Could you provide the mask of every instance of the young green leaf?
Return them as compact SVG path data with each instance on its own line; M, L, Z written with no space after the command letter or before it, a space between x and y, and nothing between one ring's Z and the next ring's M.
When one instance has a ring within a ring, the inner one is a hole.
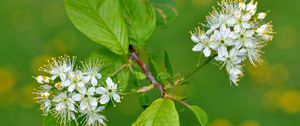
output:
M189 109L194 113L198 120L198 121L201 125L202 126L208 126L208 117L205 111L203 110L199 107L195 105L191 105L193 106L188 106Z
M148 93L142 93L139 97L139 101L141 105L143 108L143 109L147 109L145 108L149 107L150 102L149 97L147 94Z
M178 113L176 109L173 101L169 99L165 99L161 98L156 100L143 112L141 114L137 119L132 125L133 126L180 126Z
M92 40L104 46L113 52L120 55L126 55L128 51L128 45L129 47L128 41L127 28L122 16L121 11L119 0L65 0L65 6L68 14L71 20L76 27L84 34Z
M103 62L103 67L101 71L102 72L104 76L110 76L110 74L114 72L127 62L126 56L122 56L115 54L109 50L105 48L101 48L96 51L92 53L90 57L93 58L93 57L98 58ZM118 85L118 87L122 93L124 91L127 87L129 79L130 71L128 68L123 69L123 70L116 74L116 77L119 82Z
M167 71L168 75L169 73L172 78L173 76L173 69L171 64L170 63L168 54L166 50L164 50L164 61L165 67Z
M145 74L140 72L134 71L134 73L133 73L135 76L137 80L143 80L147 78Z
M169 25L178 14L176 8L176 4L175 0L150 0L154 7L156 12L156 24L159 26L164 26Z
M151 4L148 0L120 0L122 6L123 12L122 10L126 23L127 23L128 33L129 38L131 39L130 44L143 44L152 34L154 30L156 25L155 22L156 21L155 16L155 12Z
M157 77L157 67L154 60L151 58L149 58L148 61L149 69L152 73L154 77Z

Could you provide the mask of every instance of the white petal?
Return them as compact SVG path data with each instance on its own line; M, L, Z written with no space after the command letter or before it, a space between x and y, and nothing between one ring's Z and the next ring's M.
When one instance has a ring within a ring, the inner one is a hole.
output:
M220 29L220 33L221 35L226 33L226 29L227 29L225 25L221 25Z
M205 56L205 57L209 57L211 54L211 49L210 51L209 47L206 47L203 51L203 52Z
M250 24L246 22L242 24L242 27L246 29L250 29L251 28L251 24Z
M200 42L200 41L197 35L193 34L191 37L192 41L196 43Z
M58 77L55 75L51 77L51 80L54 80Z
M120 100L120 95L116 93L113 93L112 96L114 100L114 101L118 102L122 102Z
M35 77L36 81L41 84L43 84L43 76L39 75L40 76Z
M109 87L113 87L115 85L111 78L109 77L107 77L106 82L106 83Z
M67 80L66 79L66 75L64 74L60 74L60 79L63 81Z
M246 9L247 11L256 10L257 6L256 2L254 5L252 0L251 2L247 4L247 8Z
M252 15L251 14L247 14L243 16L242 19L244 21L249 21L251 19Z
M61 111L65 109L66 107L65 103L62 102L56 105L56 109L57 111Z
M68 91L71 92L73 92L75 89L75 85L73 85L75 84L71 85L68 87Z
M90 98L90 103L93 108L96 108L98 104L97 99L96 98L92 98L91 100Z
M240 25L235 25L234 30L234 32L238 33L242 30L241 29Z
M72 97L72 99L76 101L80 101L81 99L81 95L79 94L73 94Z
M265 18L266 17L266 13L259 13L257 17L257 18L261 20Z
M84 84L85 83L89 82L91 77L89 76L84 76L82 80L83 80Z
M90 96L94 95L95 91L95 89L96 88L92 87L88 89L87 94L88 95L92 95Z
M62 83L61 83L63 87L69 86L71 83L71 81L69 80L64 80L66 81L62 81Z
M238 50L236 48L232 48L234 49L231 49L229 54L231 58L234 57L236 57L238 54Z
M218 55L221 57L228 57L228 52L226 47L224 46L222 46L218 48Z
M101 96L100 101L101 104L105 104L109 102L110 98L109 95L105 94Z
M98 94L106 94L107 93L107 89L103 87L100 87L98 88L94 91Z
M85 84L82 82L78 82L77 86L78 84L78 88L79 86L80 88L84 87Z
M86 101L84 101L80 103L80 110L85 110L88 106L88 102Z
M203 48L203 44L201 43L199 43L195 45L192 50L196 52L199 51L201 51Z
M75 111L75 107L74 104L68 103L68 109L72 111Z
M228 19L227 24L230 26L234 26L236 22L236 21L235 17L232 17Z
M98 83L98 81L95 76L92 76L91 80L91 84L94 86L96 86Z
M97 112L99 112L105 109L105 107L103 106L101 106L97 108Z
M86 88L84 87L80 88L77 89L80 94L86 94Z
M97 79L101 79L102 77L103 76L99 73L96 74Z

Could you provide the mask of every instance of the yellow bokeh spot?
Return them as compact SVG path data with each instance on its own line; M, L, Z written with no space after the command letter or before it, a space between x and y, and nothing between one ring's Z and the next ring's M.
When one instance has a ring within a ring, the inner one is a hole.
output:
M14 90L7 90L5 91L0 93L0 105L8 105L8 106L15 102L17 100L18 96L17 92Z
M53 57L50 55L49 55L45 54L47 55L42 55L35 57L32 59L32 64L31 62L32 66L31 64L32 68L31 66L33 72L36 74L40 73L42 71L39 71L39 68L45 65L46 63L47 65L47 60L49 60Z
M261 126L258 122L254 121L246 121L242 123L241 122L240 126Z
M20 98L19 100L20 104L24 107L29 108L27 107L31 107L33 106L35 102L34 99L35 95L33 94L34 88L34 84L28 84L26 87L22 88L20 92L20 96L22 96L21 100Z
M295 90L291 90L287 91L283 92L283 93L280 97L278 101L278 106L284 111L291 114L300 112L300 92Z
M264 62L260 65L257 65L256 67L251 64L248 64L247 66L251 80L255 82L255 84L259 84L263 85L267 84L276 85L281 85L285 83L286 83L289 78L289 74L288 70L285 66L281 64L271 65L266 62Z
M78 38L75 33L71 31L66 30L59 33L54 37L48 41L44 48L47 54L48 53L52 54L59 53L57 54L66 53L70 51L71 51L77 46Z
M215 119L217 120L213 120L210 126L233 126L233 125L229 120L225 119Z
M262 99L262 104L265 109L269 111L273 111L272 112L277 110L278 102L278 100L281 95L282 91L280 90L268 90L270 91L266 91L263 95L261 101Z
M11 90L16 83L16 75L13 71L8 68L0 68L0 94L9 90Z

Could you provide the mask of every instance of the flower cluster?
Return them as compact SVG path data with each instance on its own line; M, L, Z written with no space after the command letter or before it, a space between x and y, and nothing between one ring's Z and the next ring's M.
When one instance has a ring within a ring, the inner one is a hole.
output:
M40 105L41 110L43 111L45 115L50 113L59 119L61 124L65 125L70 122L75 122L76 124L80 123L76 120L80 117L84 120L82 121L84 125L94 126L95 125L105 125L106 118L100 113L110 101L115 102L120 102L120 95L117 90L117 86L110 77L107 77L105 82L102 82L102 76L99 72L101 69L101 62L97 59L91 59L84 62L81 62L81 66L75 66L75 57L70 57L66 55L61 57L52 59L49 64L41 68L41 71L48 73L46 76L40 75L35 78L39 84L37 88L35 88L36 99Z
M238 85L239 79L243 76L242 67L242 63L248 58L254 66L256 62L260 63L261 61L260 57L262 52L261 49L265 46L267 42L271 41L273 37L273 31L271 22L266 23L263 21L266 16L266 13L256 13L257 9L257 3L253 0L247 3L246 4L246 0L223 0L218 4L220 8L214 8L213 10L207 18L207 23L203 24L204 28L196 28L194 32L190 33L192 34L191 38L196 44L192 50L197 52L202 51L205 57L209 57L216 54L215 60L222 63L222 67L225 67L230 79L233 84ZM208 30L201 30L205 28Z

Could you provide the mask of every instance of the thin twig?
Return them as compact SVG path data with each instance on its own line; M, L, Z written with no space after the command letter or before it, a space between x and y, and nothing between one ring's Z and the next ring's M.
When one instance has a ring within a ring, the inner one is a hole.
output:
M112 78L114 76L123 70L128 67L130 67L132 61L131 60L130 58L128 62L129 63L124 64L111 74L110 75Z
M159 83L152 74L150 70L148 69L147 65L143 63L143 62L140 58L136 51L135 50L131 44L129 47L130 54L131 56L137 63L142 69L144 73L147 77L147 78L150 82L152 84L157 88L159 89L162 96L166 95L165 94L165 92L163 88L162 84Z
M215 55L210 56L207 60L200 65L197 66L192 72L185 76L185 79L188 79L189 78L203 67L206 65L213 59L217 56L217 54L213 54Z

